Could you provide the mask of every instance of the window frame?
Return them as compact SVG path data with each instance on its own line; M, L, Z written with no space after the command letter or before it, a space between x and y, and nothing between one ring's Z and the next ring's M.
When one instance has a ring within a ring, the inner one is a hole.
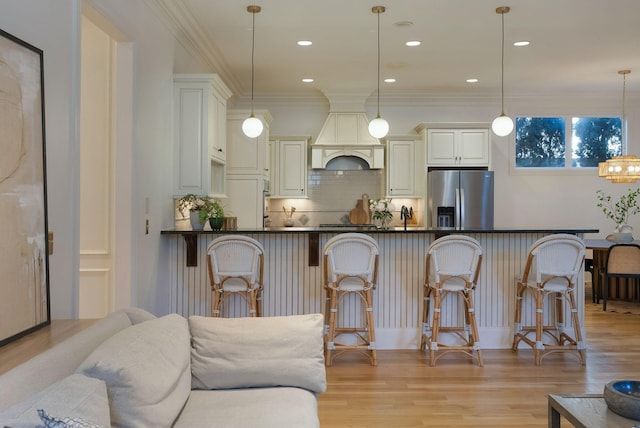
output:
M526 113L515 113L511 116L514 122L514 129L508 137L509 151L509 175L516 176L593 176L594 172L597 172L598 167L576 167L572 166L572 152L573 118L612 117L620 118L622 127L622 155L626 155L628 149L626 143L625 132L627 128L627 119L619 113L593 112L585 112L566 114L551 113L547 112L543 113L538 112L534 114ZM516 129L515 122L518 117L547 118L564 118L565 122L565 167L516 167Z

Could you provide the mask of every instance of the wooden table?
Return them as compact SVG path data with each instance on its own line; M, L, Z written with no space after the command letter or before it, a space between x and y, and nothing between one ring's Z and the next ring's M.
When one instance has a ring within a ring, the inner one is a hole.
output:
M609 410L601 394L550 394L548 397L548 427L553 428L559 428L561 425L561 416L567 420L574 426L580 428L629 428L640 427L640 421L624 418L616 414Z

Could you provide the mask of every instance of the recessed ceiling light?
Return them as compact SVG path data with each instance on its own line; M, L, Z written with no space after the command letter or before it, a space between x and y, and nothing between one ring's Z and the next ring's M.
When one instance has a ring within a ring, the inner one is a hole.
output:
M514 42L513 45L519 47L523 46L527 46L531 43L528 41L516 41L518 42Z
M308 46L312 45L312 42L307 40L301 40L296 43L300 46Z
M419 41L414 40L412 41L408 41L404 44L406 44L406 46L413 47L421 45L421 42Z
M314 79L310 78L304 78L303 77L302 82L306 83L310 83L314 82Z
M389 83L395 83L396 81L396 79L394 78L388 78L384 79L384 82Z
M470 78L465 80L467 81L465 82L470 83L477 83L478 81L478 79L476 78Z

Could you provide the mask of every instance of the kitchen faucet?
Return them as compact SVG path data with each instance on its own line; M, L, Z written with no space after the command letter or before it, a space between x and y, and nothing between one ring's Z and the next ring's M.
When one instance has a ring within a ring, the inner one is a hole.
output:
M412 207L408 208L407 207L403 205L401 208L400 216L401 220L404 219L404 229L406 232L407 228L407 220L413 218L413 209Z

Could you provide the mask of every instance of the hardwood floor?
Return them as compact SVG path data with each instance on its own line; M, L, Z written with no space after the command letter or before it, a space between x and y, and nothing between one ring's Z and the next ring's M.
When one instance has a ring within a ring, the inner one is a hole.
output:
M580 366L576 357L560 354L547 356L540 367L534 366L532 352L524 349L515 354L509 350L483 350L484 367L480 367L453 353L440 358L436 367L430 367L424 353L414 350L378 351L378 366L372 368L364 356L353 353L346 354L334 360L333 366L327 368L328 391L319 396L319 412L322 428L346 427L547 427L547 394L552 393L601 393L605 383L614 379L640 378L637 361L640 356L640 315L605 313L589 300L585 318L588 351L586 367ZM92 321L55 321L48 327L0 349L0 374L89 325Z

